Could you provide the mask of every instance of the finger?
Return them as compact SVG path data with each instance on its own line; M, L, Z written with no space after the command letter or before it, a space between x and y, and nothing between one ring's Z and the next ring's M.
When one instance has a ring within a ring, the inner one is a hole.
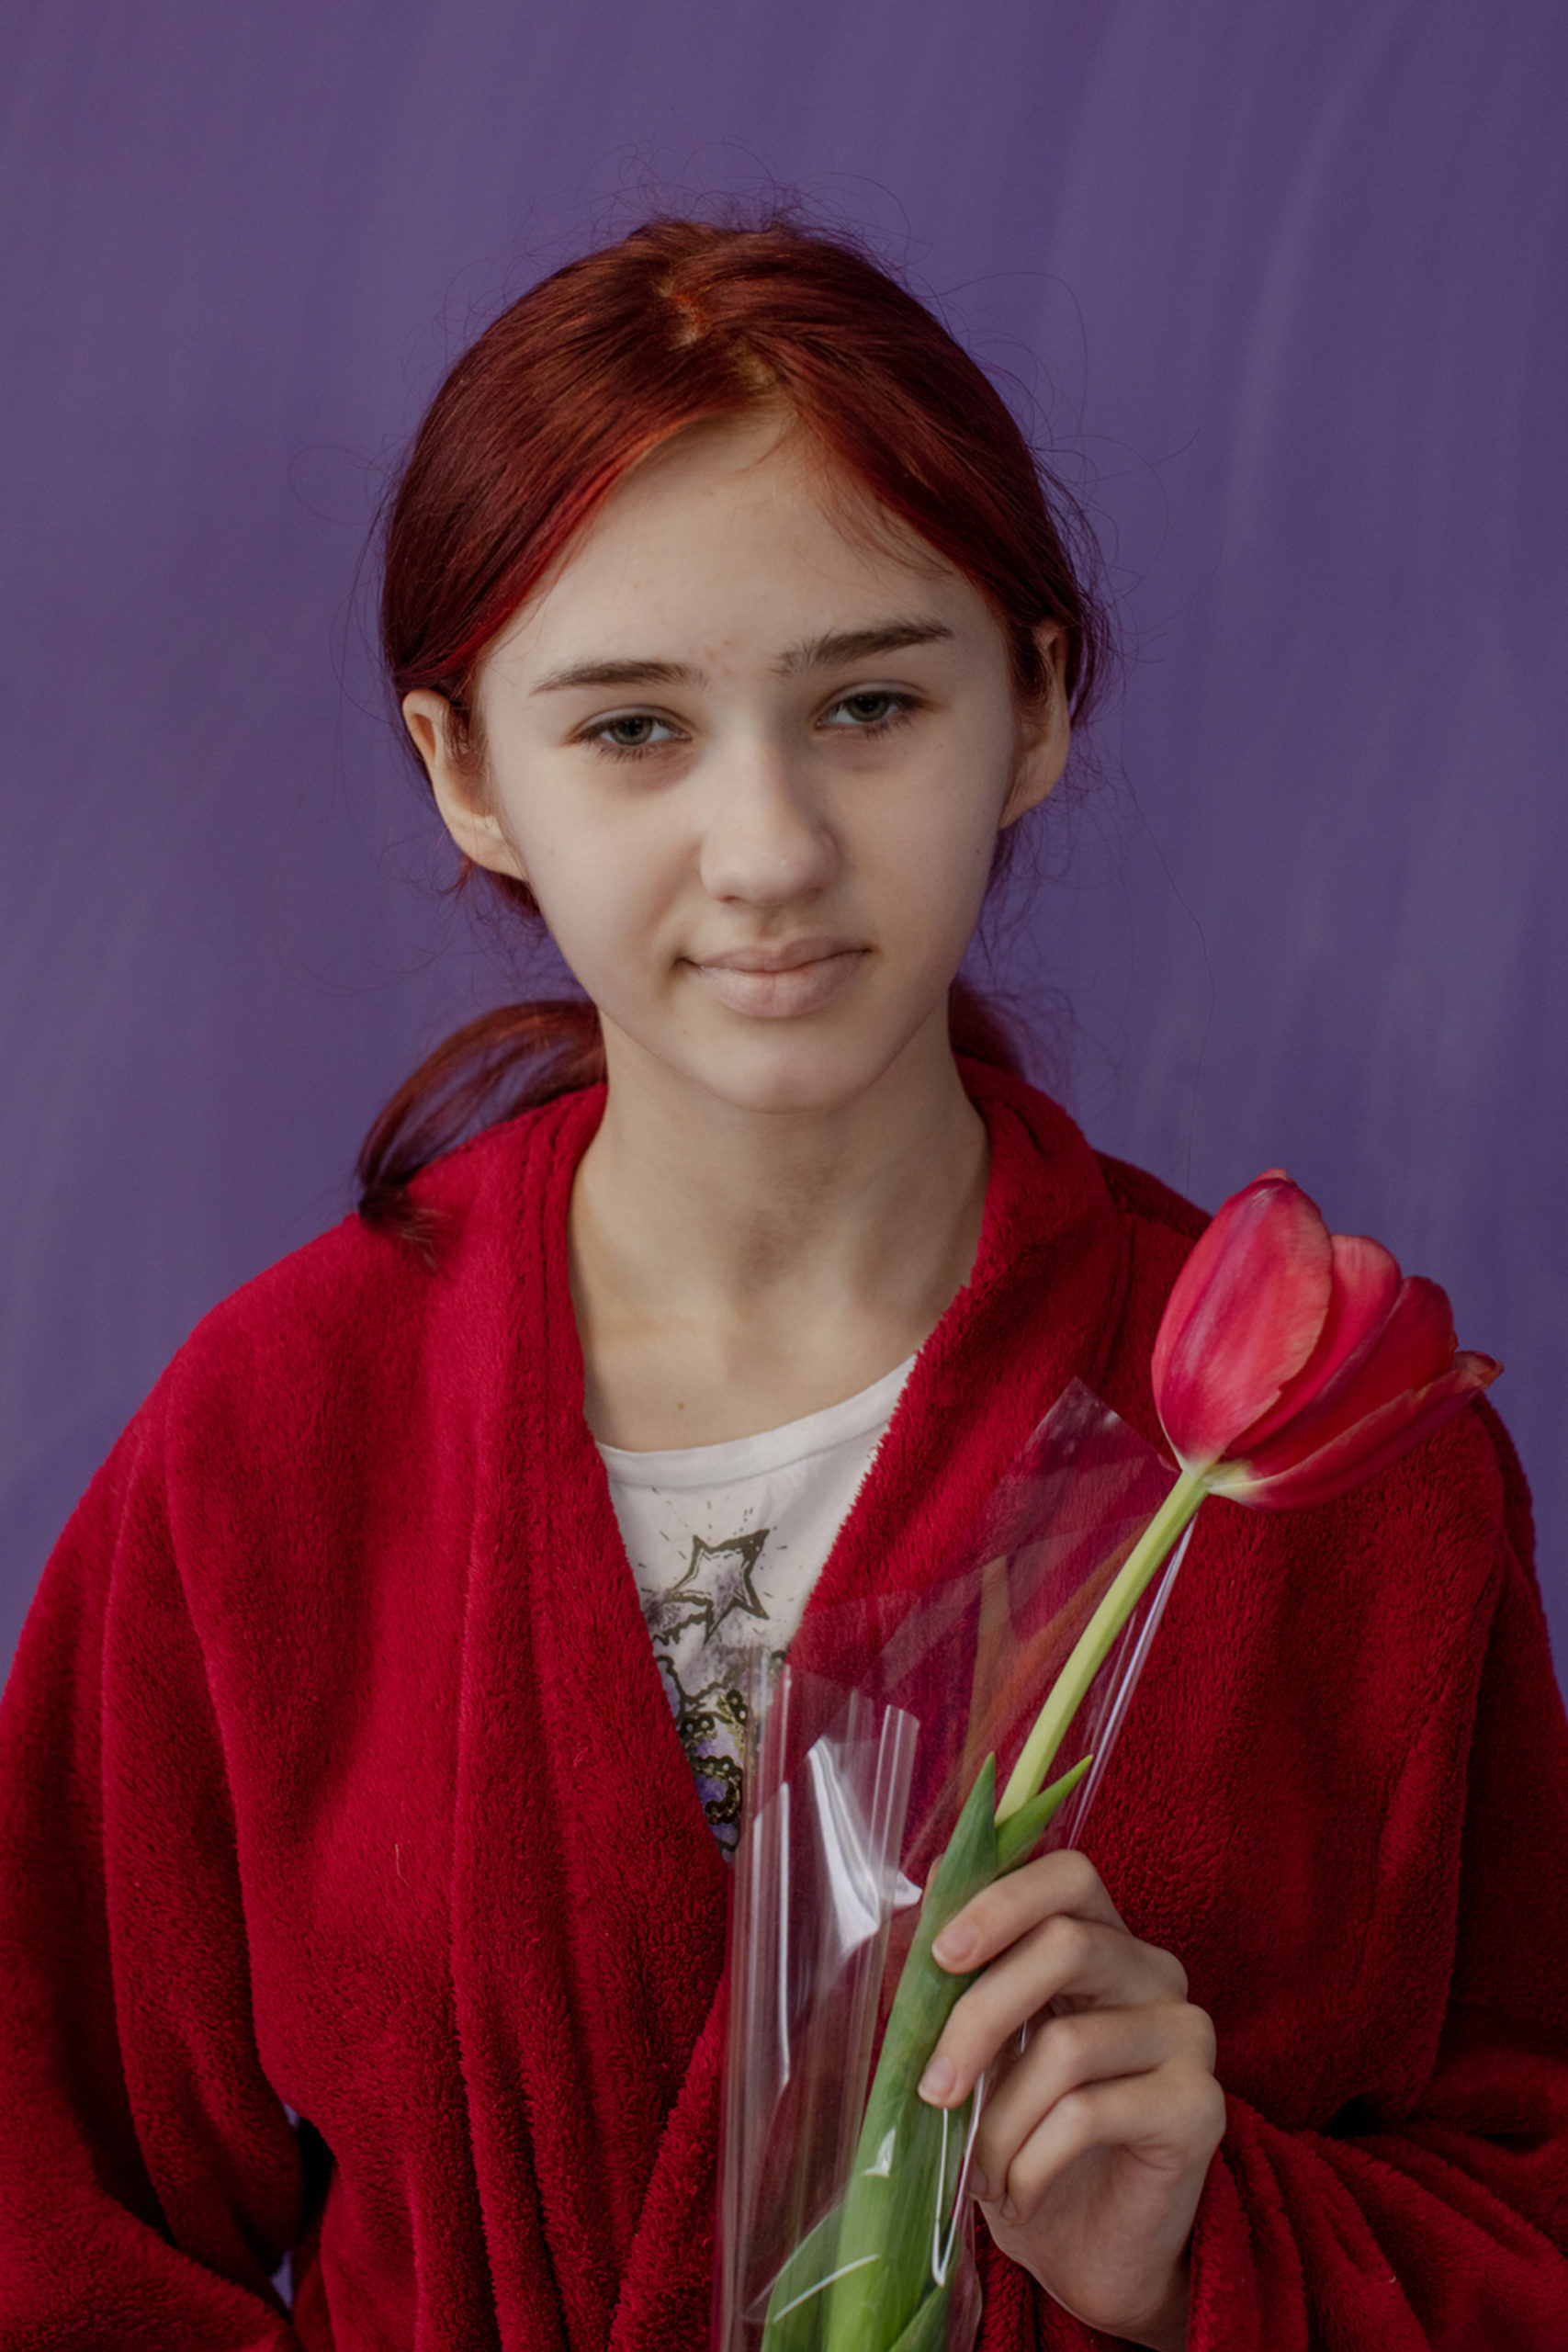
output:
M1182 2000L1186 1991L1185 1974L1170 1955L1140 1942L1120 1926L1112 1928L1068 1915L1057 1915L1034 1927L986 1968L955 2005L919 2085L920 2095L932 2104L950 2105L961 2100L1016 2032L1055 2001L1065 1999L1096 2007L1122 2008Z
M935 1939L931 1950L940 1965L953 1971L979 1968L1043 1918L1064 1912L1117 1928L1123 1925L1092 1864L1077 1851L1062 1850L1043 1857L992 1883L960 1910Z
M988 2091L975 2144L973 2176L976 2196L988 2197L990 2185L1004 2182L1020 2154L1061 2100L1089 2085L1149 2074L1175 2063L1212 2076L1214 2055L1213 2027L1204 2012L1189 2004L1171 2004L1128 2010L1086 2010L1047 2020L1032 2038L1028 2050L998 2085Z
M1139 2157L1148 2168L1147 2197L1152 2208L1201 2180L1225 2129L1224 2095L1213 2075L1186 2059L1173 2059L1152 2072L1080 2086L1061 2098L1014 2155L990 2197L1004 2225L1028 2226L1060 2176L1077 2159L1095 2147L1122 2148Z

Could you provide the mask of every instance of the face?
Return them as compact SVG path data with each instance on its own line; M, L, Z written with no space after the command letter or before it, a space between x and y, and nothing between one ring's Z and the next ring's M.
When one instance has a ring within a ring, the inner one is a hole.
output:
M478 863L527 882L567 962L601 1012L613 1087L623 1071L758 1112L829 1112L864 1093L907 1056L945 1052L946 993L977 918L998 832L1051 789L1066 756L1065 699L1058 682L1043 717L1015 707L1003 630L969 581L884 514L872 530L825 479L820 459L771 419L748 418L682 435L624 480L544 586L501 633L483 663L477 695L485 756L479 773L454 758L440 696L412 694L404 709L454 839Z

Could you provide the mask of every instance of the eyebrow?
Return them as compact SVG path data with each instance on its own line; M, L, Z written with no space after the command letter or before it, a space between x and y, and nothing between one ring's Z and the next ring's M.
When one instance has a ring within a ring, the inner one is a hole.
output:
M827 632L787 650L774 666L779 675L790 677L953 638L952 628L936 620L893 620L859 629ZM657 684L701 685L703 674L691 665L643 659L605 659L573 664L547 673L529 691L536 695L575 688L632 687Z
M780 675L794 676L811 670L839 666L954 637L952 628L936 620L894 620L862 629L828 632L785 653L777 665Z

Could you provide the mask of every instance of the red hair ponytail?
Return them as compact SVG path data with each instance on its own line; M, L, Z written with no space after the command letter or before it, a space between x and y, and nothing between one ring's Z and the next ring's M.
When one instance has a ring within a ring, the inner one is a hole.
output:
M359 1213L366 1224L424 1248L433 1238L430 1222L407 1190L416 1173L475 1127L500 1122L604 1077L604 1058L598 1011L583 1000L548 999L503 1006L483 1014L449 1036L415 1069L384 1107L366 1138L355 1167L361 1189Z
M1066 692L1075 716L1086 712L1104 668L1104 617L1075 572L1069 543L1088 538L1077 509L1055 481L1048 501L1039 468L996 388L931 313L849 240L775 220L747 230L663 219L554 273L500 316L453 368L424 420L391 506L386 537L381 642L393 694L434 689L450 704L459 750L479 757L473 686L485 649L631 466L685 425L761 409L784 410L841 469L961 571L988 601L1006 634L1016 695L1026 704L1051 691L1035 632L1054 623L1064 636ZM415 1230L406 1188L414 1173L463 1135L602 1074L603 1054L592 1008L565 1001L505 1008L457 1032L404 1085L376 1123L360 1158L361 1216L381 1229ZM999 1024L964 984L955 983L952 1009L955 1046L1017 1064ZM537 912L523 886L500 883L522 913Z

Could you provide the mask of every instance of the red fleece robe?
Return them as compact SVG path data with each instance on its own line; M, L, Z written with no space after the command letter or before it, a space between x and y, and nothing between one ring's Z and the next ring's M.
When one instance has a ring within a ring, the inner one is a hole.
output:
M219 1307L180 1353L94 1484L44 1577L0 1715L0 2346L120 2352L628 2352L706 2344L728 1877L674 1731L582 1405L564 1236L570 1180L603 1100L591 1091L491 1131L420 1180L446 1232L437 1270L349 1221ZM1194 2352L1568 2346L1568 1741L1529 1568L1525 1488L1495 1419L1478 1408L1346 1501L1279 1517L1208 1505L1096 1811L1089 1849L1133 1931L1178 1953L1215 2027L1229 2121L1194 2235ZM1146 1366L1161 1303L1201 1220L1151 1180L1094 1158L1066 1116L1019 1081L965 1066L993 1149L975 1274L927 1343L815 1597L918 1587L947 1553L1035 1422L1075 1374L1156 1439ZM1081 2346L1092 2339L987 2246L986 2346ZM298 2289L291 2320L266 2281L290 2246Z

